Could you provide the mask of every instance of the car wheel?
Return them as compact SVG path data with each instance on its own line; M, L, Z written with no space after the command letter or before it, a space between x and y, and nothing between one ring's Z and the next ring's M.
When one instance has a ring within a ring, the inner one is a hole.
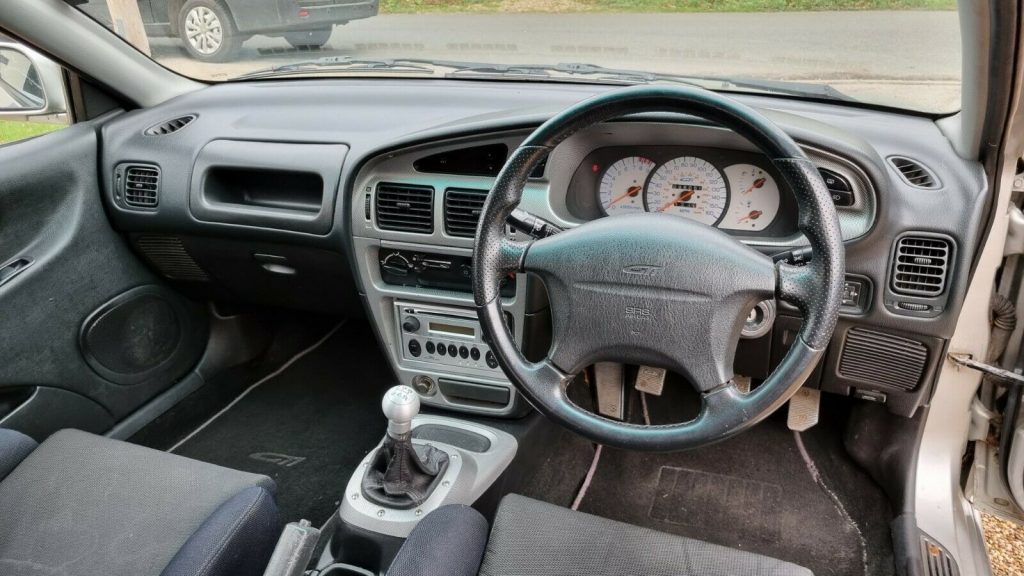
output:
M178 27L179 36L184 43L189 55L197 60L209 62L223 62L231 59L241 44L242 38L236 33L229 11L219 0L190 0L183 5L179 14Z
M284 38L291 46L297 49L317 49L322 47L327 44L333 31L333 27L328 28L285 33Z

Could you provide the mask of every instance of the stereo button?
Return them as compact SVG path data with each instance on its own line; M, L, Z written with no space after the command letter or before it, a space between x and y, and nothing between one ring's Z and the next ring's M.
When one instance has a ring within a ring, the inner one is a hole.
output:
M408 349L410 353L413 357L419 357L421 354L421 345L417 340L413 339L408 342Z
M446 355L446 349L444 344L438 344L437 347L437 354L443 357L444 356Z
M487 366L493 369L498 367L498 363L492 351L488 351L485 358Z
M475 361L479 361L480 357L480 353L478 349L474 347L470 349L470 354L471 358Z
M469 357L469 351L467 347L463 346L461 346L458 351L459 352L459 356L463 359L465 359Z
M428 341L425 346L426 350L428 354L434 354L435 352L435 345L432 341Z
M447 346L447 351L450 356L454 358L458 355L458 350L456 346L452 344L451 344Z

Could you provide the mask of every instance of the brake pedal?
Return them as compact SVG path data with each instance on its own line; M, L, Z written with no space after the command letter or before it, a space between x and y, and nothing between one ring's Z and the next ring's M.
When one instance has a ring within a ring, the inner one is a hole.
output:
M595 385L598 413L611 418L622 420L624 416L624 405L625 401L623 375L624 367L621 363L611 362L599 362L594 365Z
M817 424L819 420L820 408L820 391L816 389L803 387L789 400L787 420L787 425L790 430L801 432L806 430Z

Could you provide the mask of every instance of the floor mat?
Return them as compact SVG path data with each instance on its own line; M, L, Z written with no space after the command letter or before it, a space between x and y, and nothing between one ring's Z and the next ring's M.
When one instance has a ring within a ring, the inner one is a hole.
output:
M604 448L595 476L579 510L616 520L772 556L807 567L817 576L874 576L892 573L892 554L888 528L889 512L883 492L855 465L830 456L825 466L818 466L826 485L834 474L846 474L837 500L819 485L808 470L793 436L778 416L733 439L698 450L669 454L645 454ZM825 443L808 439L806 432L803 438L812 457Z
M177 454L236 469L265 474L275 479L278 486L278 502L285 522L306 518L317 526L326 521L336 508L352 471L384 435L386 424L379 407L383 392L394 383L392 373L368 327L359 322L340 325L320 343L285 368L248 392L197 432L171 450Z

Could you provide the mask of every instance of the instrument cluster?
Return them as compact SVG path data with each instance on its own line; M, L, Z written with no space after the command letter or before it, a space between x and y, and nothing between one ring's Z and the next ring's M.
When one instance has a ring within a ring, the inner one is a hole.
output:
M630 148L605 148L594 151L577 170L570 189L575 189L578 211L589 217L612 216L643 212L658 212L687 218L731 232L758 235L790 218L779 218L789 202L779 186L777 177L767 158L746 152L690 147L634 147Z

